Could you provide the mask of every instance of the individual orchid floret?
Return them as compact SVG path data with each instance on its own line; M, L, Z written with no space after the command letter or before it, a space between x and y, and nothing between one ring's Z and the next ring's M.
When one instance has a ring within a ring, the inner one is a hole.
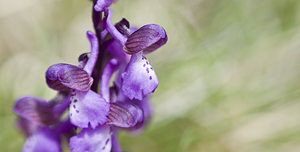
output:
M157 87L159 82L155 73L152 67L143 53L149 53L155 50L163 45L167 42L167 36L165 30L161 26L154 24L145 25L129 35L128 37L120 32L111 22L112 10L108 9L106 12L106 27L108 31L114 38L116 40L124 47L124 51L128 54L132 55L130 61L125 69L121 75L121 86L120 84L121 89L126 96L131 99L135 99L142 100L146 96L154 92Z
M81 128L88 128L90 124L91 128L94 128L98 125L104 124L107 120L106 116L109 114L109 103L106 102L104 98L100 95L91 90L86 91L78 90L73 90L71 95L70 114L70 119L73 124ZM87 32L88 39L90 40L91 46L91 51L90 56L88 60L83 69L84 70L85 70L89 77L91 75L97 59L99 46L98 41L96 35L91 32Z

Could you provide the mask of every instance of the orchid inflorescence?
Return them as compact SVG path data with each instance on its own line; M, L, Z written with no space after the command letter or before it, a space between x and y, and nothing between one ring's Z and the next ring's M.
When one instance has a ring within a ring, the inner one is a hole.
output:
M58 91L57 96L49 101L40 98L29 96L24 97L17 100L14 109L15 113L19 116L18 125L26 135L28 137L23 148L23 152L59 152L63 150L62 145L63 141L67 141L72 152L122 152L121 148L117 138L118 131L122 130L133 131L141 131L151 116L151 108L149 104L149 95L154 92L158 85L158 79L152 67L145 56L163 45L167 42L167 36L165 30L161 26L154 24L149 24L139 28L131 27L128 21L124 18L116 24L111 23L112 11L109 7L114 0L93 0L93 14L92 16L95 33L87 30L87 36L91 46L91 51L83 54L79 56L79 62L77 66L63 63L54 64L47 69L46 74L46 83L52 89Z

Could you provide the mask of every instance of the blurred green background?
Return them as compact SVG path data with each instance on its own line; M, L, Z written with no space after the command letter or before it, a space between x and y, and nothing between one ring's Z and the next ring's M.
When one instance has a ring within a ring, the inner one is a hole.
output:
M114 10L113 21L117 21L124 17L128 19L132 25L140 26L151 23L161 24L166 30L169 38L167 45L147 56L159 77L160 84L153 97L154 115L152 121L145 132L137 137L126 133L121 133L120 137L123 150L137 152L296 152L300 151L300 1L296 0L153 0L120 0L111 6ZM91 10L91 3L87 0L30 0L14 1L0 0L0 151L11 152L21 151L25 139L15 127L14 123L16 118L12 111L12 107L16 99L25 95L32 95L48 99L54 96L55 92L48 88L45 83L44 74L49 65L62 62L77 64L77 57L83 52L89 51L89 44L85 35L86 30L93 30L90 16Z

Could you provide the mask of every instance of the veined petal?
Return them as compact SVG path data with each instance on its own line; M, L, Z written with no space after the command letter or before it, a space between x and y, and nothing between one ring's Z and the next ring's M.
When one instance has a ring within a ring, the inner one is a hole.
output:
M55 123L59 120L59 116L57 115L53 111L53 105L52 105L48 102L46 100L34 97L30 97L28 96L22 98L17 101L14 107L14 112L18 114L20 116L32 122L36 123L40 125L50 125Z
M111 148L111 134L112 134L111 130L109 126L105 125L106 126L100 126L94 129L90 128L82 129L82 130L77 136L73 136L70 140L70 144L69 145L72 150L72 152L110 152Z
M153 69L149 63L146 57L144 57L143 52L139 52L133 55L132 55L131 59L126 68L124 73L122 73L122 84L121 88L125 96L126 95L131 100L135 98L135 99L142 100L144 96L145 96L153 92L154 92L157 87L159 82L155 73Z
M97 0L97 2L94 7L95 11L97 11L98 12L103 11L107 8L112 4L113 0Z
M108 116L108 120L107 124L113 125L118 127L127 128L135 126L138 122L142 122L143 120L143 111L137 106L128 102L115 102L117 103L112 103L110 107L110 113Z
M88 91L93 82L92 76L91 78L86 71L76 66L67 64L59 63L60 64L56 64L49 67L46 73L46 81L49 87L55 90L62 91L73 89L81 91Z
M74 91L71 96L70 113L70 117L71 123L81 128L88 128L90 123L92 128L94 128L99 125L103 124L107 121L107 117L106 117L109 113L109 109L110 105L103 99L101 95L98 94L91 90L87 91L89 92Z
M61 152L60 141L59 135L58 135L53 131L48 128L39 128L36 132L29 137L26 141L22 151L25 152Z
M134 54L140 51L144 50L144 53L149 53L155 50L160 47L166 43L168 39L166 33L166 32L163 27L160 26L155 24L149 24L140 28L131 34L128 38L125 44L125 49L126 53L130 54Z

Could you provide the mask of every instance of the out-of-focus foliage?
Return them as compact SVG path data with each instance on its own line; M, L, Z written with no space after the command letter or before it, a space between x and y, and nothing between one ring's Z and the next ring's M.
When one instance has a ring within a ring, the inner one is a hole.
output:
M300 1L292 0L171 0L160 1L156 0L120 0L113 6L114 12L114 22L125 16L133 24L140 26L145 24L154 23L162 25L167 31L169 38L167 45L150 55L149 59L155 69L160 81L160 85L153 97L154 115L153 120L145 132L139 136L133 136L127 133L121 133L121 144L125 150L139 152L185 152L275 152L300 151L300 20ZM78 55L90 48L85 35L86 30L92 30L91 19L91 3L87 0L74 1L68 0L51 0L42 1L34 0L12 1L0 0L0 131L0 143L1 151L20 151L25 138L16 130L14 122L16 118L12 111L12 107L16 99L24 95L33 95L49 99L54 96L54 92L46 87L44 75L47 67L55 63L64 62L76 64Z

